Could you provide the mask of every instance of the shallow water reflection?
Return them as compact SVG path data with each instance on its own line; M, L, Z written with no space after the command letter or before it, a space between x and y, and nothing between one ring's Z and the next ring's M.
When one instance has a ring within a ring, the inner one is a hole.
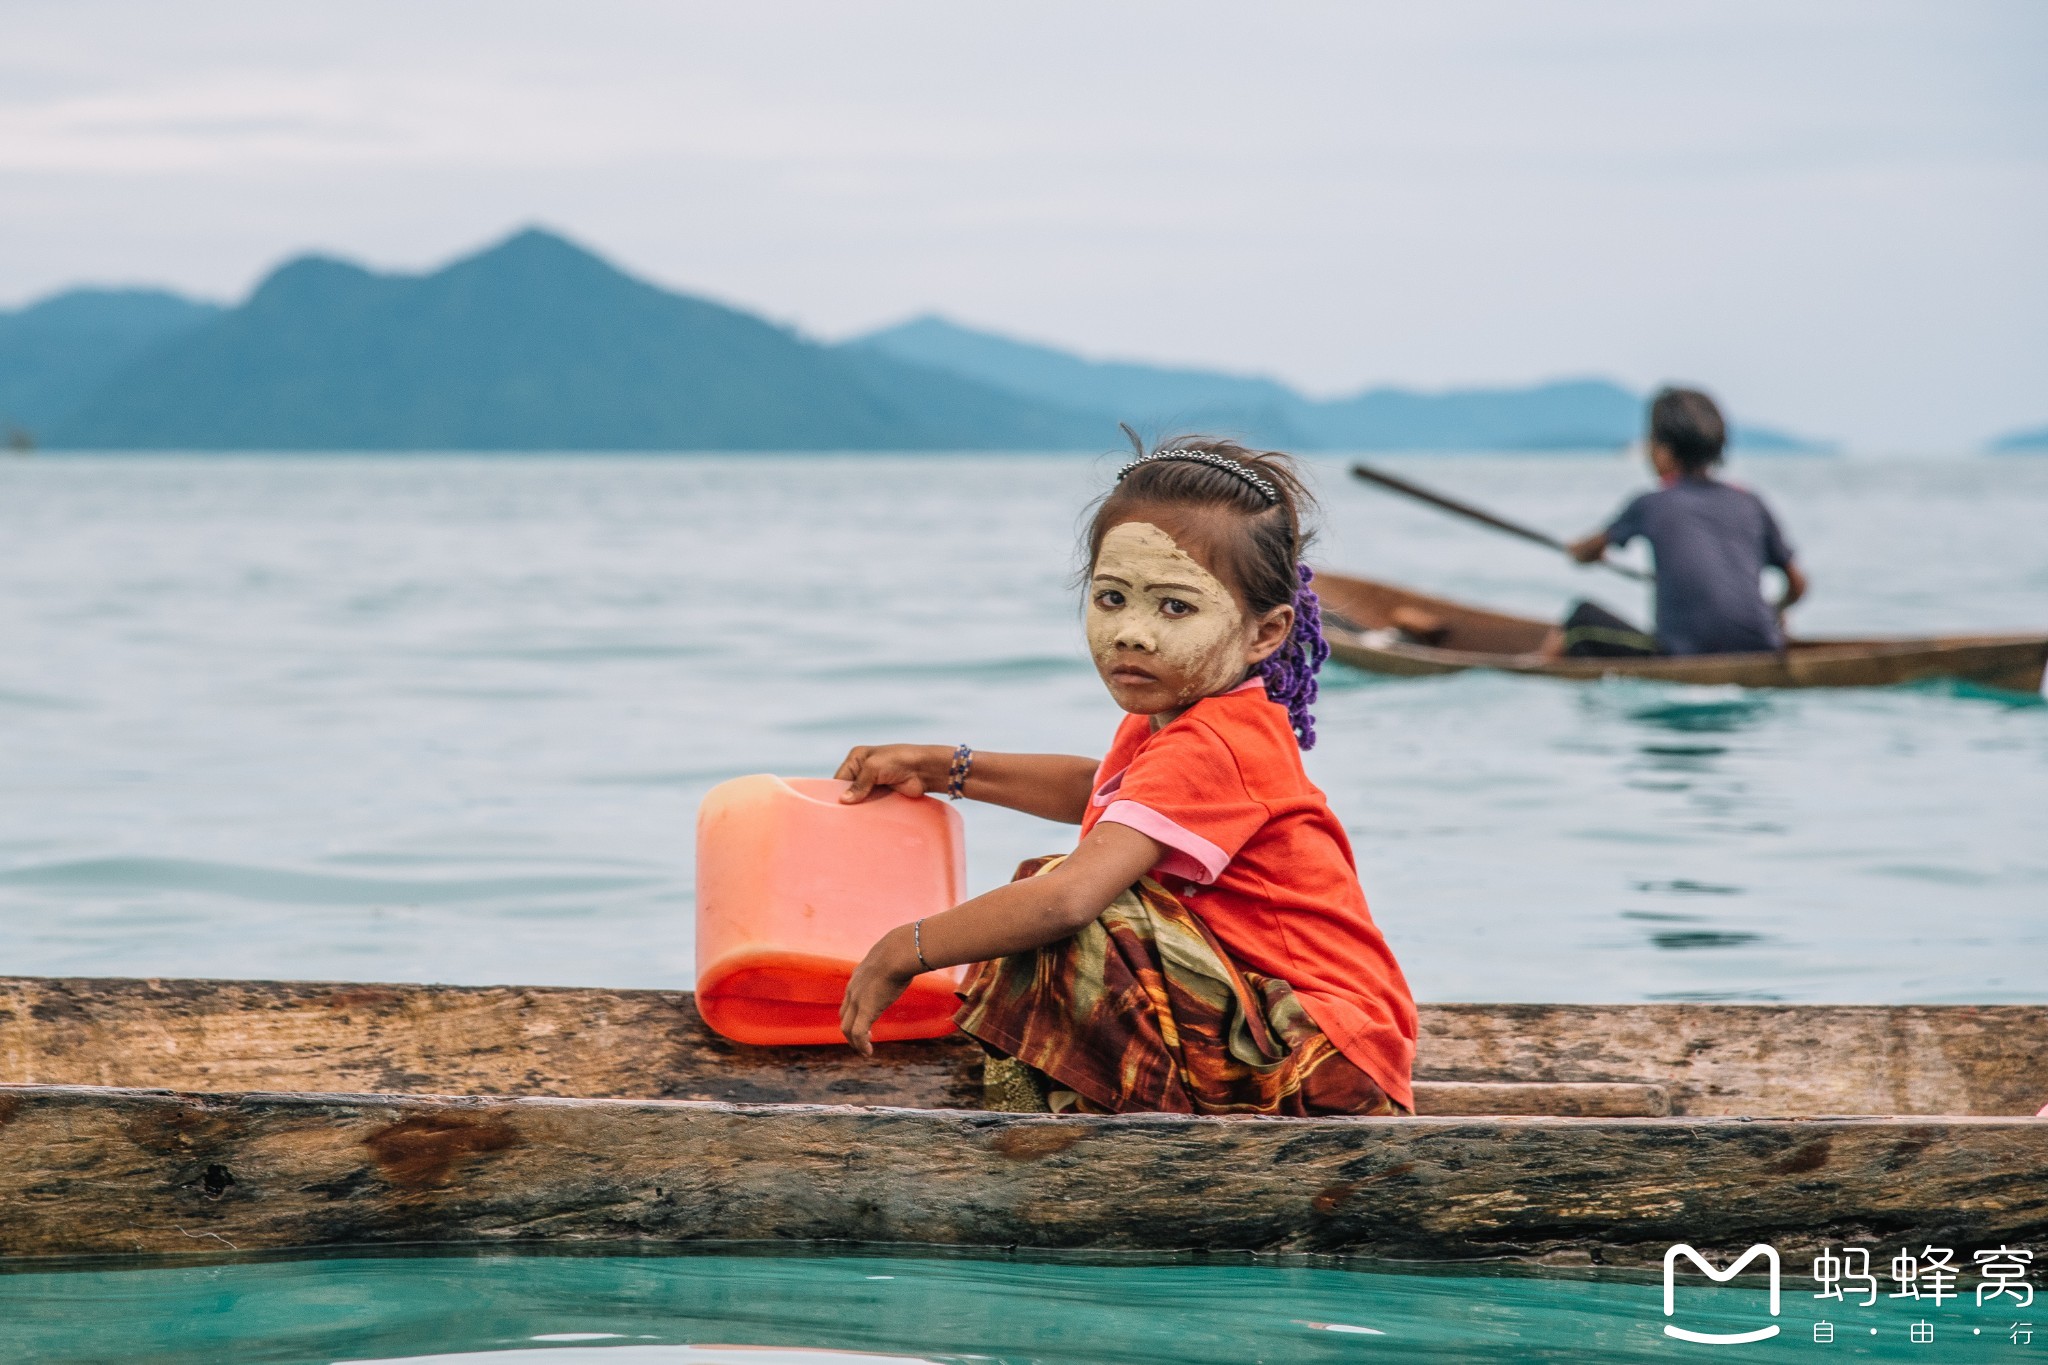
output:
M1753 727L1769 713L1769 698L1736 698L1732 699L1695 701L1678 700L1633 709L1628 713L1631 720L1650 727L1682 733L1734 733ZM1646 752L1709 753L1726 752L1719 746L1644 746Z
M1716 1288L1696 1276L1676 1299L1683 1316L1666 1320L1655 1275L1580 1272L1543 1274L1255 1261L1242 1255L1145 1261L844 1255L510 1256L501 1254L213 1264L150 1270L90 1270L0 1275L0 1357L45 1362L266 1362L516 1360L525 1365L759 1365L844 1359L1102 1362L1106 1365L1328 1361L1669 1360L1675 1344L1662 1334L1668 1320L1695 1331L1732 1332L1777 1324L1779 1337L1741 1351L1746 1360L1812 1359L1814 1323L1830 1319L1840 1332L1833 1351L1850 1359L1977 1360L1985 1344L1969 1330L2005 1325L1963 1299L1940 1308L1813 1304L1789 1267L1781 1317L1770 1317L1761 1286ZM1907 1342L1910 1322L1925 1320L1936 1334L1935 1349Z

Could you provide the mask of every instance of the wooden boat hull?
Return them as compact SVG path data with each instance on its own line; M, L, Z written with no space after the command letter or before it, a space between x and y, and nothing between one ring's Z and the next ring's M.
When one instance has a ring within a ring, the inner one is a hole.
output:
M686 993L257 983L0 980L0 1112L10 1158L0 1165L0 1256L33 1257L441 1243L804 1240L1140 1251L1198 1248L1653 1265L1673 1240L1732 1251L1767 1240L1788 1256L1847 1239L2023 1246L2048 1236L2048 1123L2031 1119L2048 1045L2048 1007L1426 1006L1417 1118L1288 1120L1012 1115L973 1111L978 1052L963 1039L886 1046L872 1063L841 1049L745 1049L707 1034ZM1429 1112L1432 1102L1481 1107L1489 1094L1523 1108L1608 1112L1633 1106L1669 1117L1472 1116Z
M1533 657L1550 623L1485 610L1376 581L1318 572L1316 586L1327 608L1325 631L1335 659L1362 670L1398 676L1435 676L1477 668L1570 680L1628 676L1672 683L1786 688L1879 686L1951 678L2002 691L2039 692L2048 666L2048 635L1996 635L1883 639L1810 639L1793 641L1786 652L1675 657L1542 659ZM1443 627L1428 644L1400 629L1395 616L1406 609L1409 621L1431 617Z
M14 1154L0 1171L0 1245L8 1256L137 1254L458 1242L807 1241L1145 1251L1191 1248L1360 1254L1410 1259L1512 1257L1653 1265L1673 1241L1734 1250L1765 1240L1788 1256L1872 1237L1956 1246L2039 1245L2048 1228L2048 1122L2015 1118L1646 1119L1470 1118L1247 1120L1156 1115L1051 1117L931 1110L656 1101L258 1093L201 1095L119 1089L20 1087L1 1098Z

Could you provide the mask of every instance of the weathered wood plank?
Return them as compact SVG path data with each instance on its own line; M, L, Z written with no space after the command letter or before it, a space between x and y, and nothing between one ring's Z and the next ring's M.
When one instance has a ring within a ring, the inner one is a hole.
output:
M1060 1117L918 1110L680 1102L266 1094L206 1095L80 1088L0 1088L0 1255L187 1254L200 1242L245 1250L432 1242L793 1240L1147 1250L1209 1247L1426 1257L1588 1258L1611 1264L1653 1264L1674 1240L1725 1251L1768 1240L1789 1257L1848 1240L1959 1246L2038 1245L2048 1236L2048 1123L2020 1120L1209 1119L1174 1116Z
M1425 1007L1418 1074L1439 1080L1575 1082L1632 1081L1661 1085L1670 1092L1674 1115L1948 1114L2030 1116L2048 1101L2048 1006L1543 1005L1460 1004Z
M370 1091L843 1103L967 1109L979 1103L979 1051L965 1039L881 1046L871 1062L840 1048L749 1048L721 1039L703 1026L687 992L546 988L148 980L0 978L0 1081L214 1090ZM1660 1005L1424 1005L1417 1072L1419 1081L1656 1085L1666 1090L1676 1115L1921 1114L2032 1115L2048 1098L2048 1006L1840 1006Z
M1631 1118L1668 1116L1671 1112L1669 1093L1662 1087L1635 1083L1502 1082L1424 1082L1414 1084L1415 1113L1426 1116L1531 1116Z
M0 978L0 1082L219 1090L266 1090L707 1099L761 1103L804 1102L963 1108L980 1103L979 1050L963 1038L882 1046L871 1063L842 1048L761 1048L734 1044L705 1027L688 992L547 988L180 980Z

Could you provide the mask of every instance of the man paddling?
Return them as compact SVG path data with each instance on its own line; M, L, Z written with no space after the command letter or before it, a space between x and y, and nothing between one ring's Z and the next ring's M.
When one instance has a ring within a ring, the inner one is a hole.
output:
M1696 390L1666 388L1652 402L1649 415L1648 456L1663 486L1633 499L1605 529L1571 543L1567 551L1580 563L1598 562L1610 547L1623 547L1639 536L1651 542L1656 570L1655 636L1645 635L1622 618L1590 602L1580 602L1546 644L1545 653L1573 656L1690 655L1782 651L1784 611L1806 594L1807 582L1769 509L1754 493L1716 480L1713 470L1721 461L1726 438L1725 421L1711 398ZM1773 608L1761 595L1761 577L1766 566L1782 571L1785 589Z

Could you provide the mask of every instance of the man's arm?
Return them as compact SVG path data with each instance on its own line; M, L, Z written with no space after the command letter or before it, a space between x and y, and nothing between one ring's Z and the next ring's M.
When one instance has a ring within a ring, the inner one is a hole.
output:
M1786 581L1785 589L1777 604L1776 610L1781 620L1786 610L1805 596L1810 582L1794 560L1788 560L1782 568Z
M1599 561L1605 554L1609 546L1609 539L1605 531L1595 533L1569 543L1566 550L1578 563L1589 564Z

